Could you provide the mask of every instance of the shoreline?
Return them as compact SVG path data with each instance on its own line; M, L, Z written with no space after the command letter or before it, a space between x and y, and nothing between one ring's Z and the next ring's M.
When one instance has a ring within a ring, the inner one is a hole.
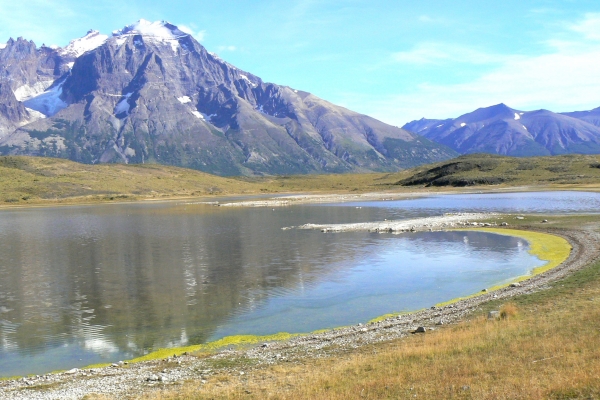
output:
M515 295L540 290L546 285L586 265L600 254L598 245L600 234L589 229L565 230L548 227L538 228L529 227L530 231L548 233L566 238L573 248L567 260L557 267L533 276L514 287L509 286L487 293L478 293L478 296L459 300L449 304L406 314L390 316L376 322L338 328L319 333L304 334L281 341L270 342L250 349L224 349L203 360L190 355L166 357L177 352L177 349L166 349L162 352L166 358L126 365L118 363L108 367L91 369L74 369L63 373L44 375L38 378L28 378L0 381L0 399L23 398L23 389L40 388L34 391L27 389L28 398L63 399L78 398L91 393L101 393L118 396L139 394L157 387L162 387L191 379L205 380L215 373L210 367L210 360L246 357L256 362L256 367L282 362L295 357L318 357L331 354L327 348L333 345L341 350L408 336L412 330L420 326L430 329L459 321L477 309L479 305L489 300L509 298ZM256 337L245 344L250 345L269 340L268 337ZM170 368L157 372L166 362ZM245 372L241 369L235 372Z
M501 186L495 187L484 186L424 188L402 187L379 191L352 192L310 191L306 192L288 191L264 193L254 192L234 192L222 194L184 195L160 195L159 197L139 195L127 195L123 198L113 194L114 199L109 201L110 194L94 196L70 197L42 200L18 204L0 203L0 210L78 206L110 205L119 204L138 204L182 201L186 204L203 204L227 207L272 207L289 206L297 204L320 204L365 201L389 201L443 195L509 193L559 191L576 191L599 192L600 188L578 185L570 186L564 185L560 187L547 185L522 185L524 186L505 187ZM249 200L233 201L228 199L240 197L259 198L265 200Z

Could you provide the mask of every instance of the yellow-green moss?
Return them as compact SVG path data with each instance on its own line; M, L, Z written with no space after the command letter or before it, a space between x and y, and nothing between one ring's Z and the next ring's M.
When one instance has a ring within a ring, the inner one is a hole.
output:
M475 231L483 231L508 236L518 237L527 241L530 246L529 253L546 262L543 266L533 269L531 274L518 277L511 282L511 283L518 282L528 279L535 275L540 274L556 267L561 264L569 257L572 247L566 239L551 234L521 230L512 229L490 228L480 228ZM479 292L471 295L457 298L437 304L439 307L454 303L464 299L475 297L485 292ZM497 290L509 286L510 283L495 286L488 289L487 292ZM474 230L472 229L457 229L460 230Z
M218 349L230 346L238 346L251 345L268 341L280 341L289 339L301 335L299 334L292 334L285 332L281 332L276 334L263 336L251 335L238 335L225 337L216 341L207 343L183 347L159 349L143 356L130 360L133 363L165 358L175 355L180 355L186 352L188 353L207 352L218 350Z
M368 321L367 323L373 323L380 322L389 318L392 318L397 317L403 315L411 314L412 313L420 311L418 310L412 310L414 311L406 312L407 311L402 312L398 312L385 314L381 316L379 316Z

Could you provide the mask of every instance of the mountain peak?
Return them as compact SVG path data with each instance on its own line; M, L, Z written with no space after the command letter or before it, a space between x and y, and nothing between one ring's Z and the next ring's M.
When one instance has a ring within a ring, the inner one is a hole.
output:
M113 36L117 36L140 35L160 38L163 39L176 39L189 35L180 30L178 27L166 21L159 21L151 22L145 19L141 19L132 25L128 25L121 29L113 31Z
M17 109L0 107L0 154L21 154L69 157L84 162L162 163L185 166L223 175L249 175L365 171L394 171L423 163L447 159L456 155L454 151L398 128L335 105L308 93L272 83L265 83L258 77L211 56L197 40L169 22L140 20L112 33L108 38L93 30L58 51L28 51L28 43L10 44L0 54L0 70L9 87L4 88L7 100L0 104L21 104L22 113L15 116L6 111ZM78 57L60 57L62 50L73 50Z
M103 35L99 32L95 30L89 30L86 35L81 38L75 39L70 41L70 43L61 50L60 49L60 54L64 56L71 56L76 58L88 51L95 49L99 47L107 41L108 37L107 35Z
M502 103L490 106L480 108L470 113L463 115L457 119L467 123L478 122L496 118L507 119L515 118L515 115L518 115L518 111L513 109Z

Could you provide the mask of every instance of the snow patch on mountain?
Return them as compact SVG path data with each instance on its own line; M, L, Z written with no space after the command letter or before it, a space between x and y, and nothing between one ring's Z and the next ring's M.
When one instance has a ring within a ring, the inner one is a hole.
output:
M61 110L69 105L60 98L62 94L62 87L65 80L64 78L61 82L43 92L23 101L25 107L32 109L41 113L47 117L53 116Z
M36 121L34 120L42 119L46 118L46 115L45 115L40 112L30 108L25 107L30 114L31 118L31 120Z
M59 51L59 54L63 56L71 56L76 58L89 51L97 48L103 45L106 41L108 39L107 35L100 34L99 32L94 30L90 30L84 37L70 41L69 44Z
M174 52L176 52L179 46L179 39L190 35L182 31L177 27L165 21L158 21L152 22L142 19L119 30L113 31L113 36L117 38L117 43L120 47L124 41L122 39L128 36L141 35L146 40L168 44L169 44Z
M191 111L191 112L196 118L200 119L204 119L204 117L200 112L193 110L195 111Z
M50 87L53 82L51 79L47 81L40 81L36 82L32 85L25 85L21 86L14 91L14 94L17 100L21 102L43 93L49 87Z
M121 36L123 37L119 37L115 38L115 41L117 45L117 47L121 47L127 40L127 36Z
M514 120L519 120L521 118L519 114L518 113L514 113Z
M466 126L466 123L461 123L460 126L462 127Z
M5 48L7 45L6 43L0 43L0 50Z
M243 74L240 74L240 77L244 80L248 82L252 87L257 87L257 85L248 78L249 77Z
M134 93L128 93L124 95L122 100L115 106L114 113L115 116L124 113L129 116L130 109L130 105L128 101L131 96Z
M190 97L186 96L181 96L183 97L178 97L177 100L182 104L186 104L191 102L191 101Z

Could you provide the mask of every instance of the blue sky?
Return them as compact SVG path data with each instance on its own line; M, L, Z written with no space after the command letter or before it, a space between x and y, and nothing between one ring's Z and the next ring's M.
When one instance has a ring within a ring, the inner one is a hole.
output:
M296 0L142 1L137 0L84 2L71 0L0 0L0 43L21 36L40 44L65 46L71 39L83 36L90 28L107 34L143 18L149 20L166 20L190 31L210 51L218 53L225 60L268 81L308 91L332 102L400 126L413 119L455 117L478 108L503 102L514 108L525 110L544 108L556 111L584 110L600 106L600 1L571 0L512 1L374 0Z

